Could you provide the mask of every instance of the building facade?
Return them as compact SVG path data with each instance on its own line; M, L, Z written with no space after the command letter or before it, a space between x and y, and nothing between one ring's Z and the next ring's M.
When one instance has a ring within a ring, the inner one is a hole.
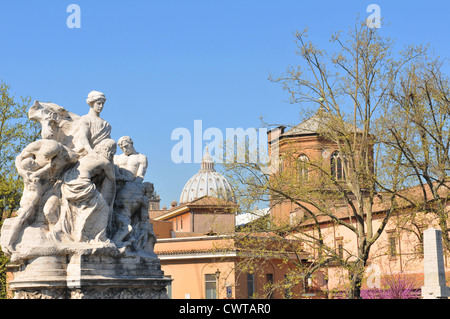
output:
M269 131L269 151L277 143L279 154L279 170L271 177L274 183L280 187L294 185L291 199L272 195L270 207L262 215L252 214L254 219L248 219L241 213L226 179L214 170L214 164L207 151L199 172L188 181L182 191L179 204L174 202L169 209L157 210L149 212L158 238L155 250L160 258L163 271L174 280L169 290L172 298L329 298L344 297L349 287L349 272L340 262L332 262L317 267L325 256L336 256L335 260L351 261L356 259L361 237L356 236L357 222L352 212L356 201L345 201L334 188L322 181L324 173L345 191L348 165L337 144L323 134L323 127L327 120L322 109L310 118L289 130L279 127L280 134L272 139ZM384 279L401 278L416 289L419 295L423 280L423 231L430 227L439 228L439 220L431 214L425 214L409 202L398 199L394 210L388 195L381 192L372 200L370 222L367 214L363 216L365 224L370 223L372 231L382 230L379 237L371 247L366 267L362 289L381 287ZM278 225L274 229L289 229L289 231L252 233L245 232L245 225L262 220ZM320 213L320 207L311 202L299 202L293 199L300 189L316 200L322 201L333 214L333 218ZM421 199L422 190L418 187L401 190L400 197ZM372 147L368 146L367 166L373 171ZM274 243L282 236L288 250ZM325 250L312 243L319 235ZM250 245L242 238L258 237ZM315 218L307 218L307 210L315 213ZM449 261L445 254L444 259L446 269ZM450 208L444 201L446 215ZM361 134L360 130L354 130L355 135Z
M263 260L257 249L249 251L248 246L242 244L244 236L236 231L236 218L239 208L235 201L230 185L224 177L214 170L214 164L207 150L199 171L187 182L181 193L179 205L174 201L169 209L155 210L150 211L150 216L157 239L155 251L160 259L163 272L174 281L168 288L169 297L176 299L226 299L273 298L282 299L300 293L303 288L285 289L286 276L290 266L283 258L273 254ZM256 247L268 247L267 239L258 238ZM238 219L239 227L246 223L245 218ZM256 267L248 261L258 260Z
M284 127L280 127L281 133L277 139L269 142L278 143L280 157L278 172L273 176L274 180L278 178L287 184L294 185L292 179L280 177L284 174L292 176L301 191L308 191L308 197L303 193L298 196L302 198L315 197L309 202L273 196L270 213L272 220L281 225L289 225L293 230L289 235L305 241L304 250L309 253L311 262L318 263L324 259L324 255L337 257L343 260L356 260L360 237L356 236L357 218L353 213L356 203L350 195L345 198L336 194L344 193L347 186L345 182L348 171L344 166L349 164L339 151L339 146L326 137L322 125L327 125L326 115L320 110L310 118L286 132ZM413 198L417 202L423 201L423 193L431 190L417 186L401 190L395 200L396 208L392 208L393 202L387 193L379 192L371 204L370 222L367 215L363 215L365 225L370 225L373 232L382 229L381 235L371 247L362 288L378 288L386 278L397 277L412 284L418 292L423 284L423 231L429 227L439 228L440 220L431 214L425 214L411 202L401 198ZM330 297L341 295L349 288L349 272L337 263L330 263L325 267L319 268L313 278L315 289L323 291ZM320 184L324 174L333 179L340 189L337 191L324 182ZM307 238L318 238L319 232L323 241L322 250ZM369 155L366 165L371 165L368 169L373 171L373 155ZM445 207L444 212L448 216L449 205L445 199L441 204ZM315 220L305 217L306 211L314 212ZM325 209L337 218L330 218L324 213ZM449 267L446 254L444 258L446 268ZM368 227L362 230L367 238ZM360 130L354 129L355 137L359 134ZM285 192L295 198L295 193ZM444 200L449 194L442 194ZM369 145L369 153L374 152ZM308 189L309 183L315 186ZM316 203L323 203L322 207Z

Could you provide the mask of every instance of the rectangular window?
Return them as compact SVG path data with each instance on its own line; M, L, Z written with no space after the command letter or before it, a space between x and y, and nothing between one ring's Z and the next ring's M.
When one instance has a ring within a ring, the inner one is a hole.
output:
M291 286L289 278L287 274L284 275L285 284L284 295L285 299L292 299L292 295Z
M342 180L343 179L342 168L342 162L340 158L338 158L337 161L337 178L338 180Z
M214 274L205 274L205 298L208 299L217 299L216 294L216 275Z
M343 237L337 237L335 238L336 246L336 253L340 259L343 259L344 255L344 248L343 241Z
M247 274L247 298L250 299L254 297L255 289L254 275L252 274Z
M267 298L269 299L273 299L273 282L274 284L273 274L266 274L266 280Z
M283 158L281 154L279 157L279 172L282 173L284 169L284 167Z
M337 250L338 248L338 255L340 259L343 259L344 251L343 247L343 243L341 242L339 242L338 245Z
M394 236L390 236L389 239L389 256L391 257L395 257L397 253L396 244L396 237Z

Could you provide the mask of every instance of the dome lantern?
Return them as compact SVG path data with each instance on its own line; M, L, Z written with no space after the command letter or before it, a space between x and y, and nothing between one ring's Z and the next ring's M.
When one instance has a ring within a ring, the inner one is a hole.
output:
M206 147L202 161L200 170L188 180L181 193L179 204L183 204L204 196L210 196L224 199L235 202L234 195L231 186L225 177L214 170L214 160L208 151L208 147Z

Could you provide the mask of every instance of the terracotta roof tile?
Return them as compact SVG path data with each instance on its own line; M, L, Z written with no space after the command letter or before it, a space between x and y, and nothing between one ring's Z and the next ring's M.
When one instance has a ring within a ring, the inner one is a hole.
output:
M211 248L205 249L207 248L203 249L190 249L164 250L160 250L162 251L155 250L155 252L158 256L165 255L178 255L195 254L216 253L231 251L231 249L228 250L224 249L218 250L220 249Z
M211 196L204 196L190 202L185 204L185 205L190 206L229 206L233 207L237 206L237 204L231 201Z
M148 213L149 213L149 217L150 219L154 219L160 216L165 214L166 212L167 214L167 210L149 210Z

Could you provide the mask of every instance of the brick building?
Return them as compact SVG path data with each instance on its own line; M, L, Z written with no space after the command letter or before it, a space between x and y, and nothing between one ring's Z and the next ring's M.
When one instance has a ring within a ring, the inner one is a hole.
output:
M279 171L275 174L291 176L304 185L310 183L309 196L319 196L342 224L320 213L319 209L310 203L301 204L318 214L315 221L305 219L305 211L292 200L272 197L270 216L277 223L301 227L305 236L317 237L319 227L325 245L342 258L354 259L358 248L358 237L343 224L345 223L356 228L356 219L349 204L340 198L333 197L337 193L327 184L320 184L323 173L334 177L342 190L347 187L344 165L348 165L341 155L337 144L326 138L324 132L334 125L323 110L319 109L313 116L289 130L279 126L280 134L271 139L269 132L269 143L277 143L279 154ZM366 271L366 278L384 278L399 276L412 283L418 292L423 284L423 265L422 232L429 227L440 228L438 217L422 212L414 203L423 203L425 198L432 198L430 188L417 186L401 190L396 197L394 211L390 210L392 204L388 193L378 192L371 207L371 222L375 231L385 223L386 214L391 211L389 219L380 236L371 248ZM325 280L316 280L316 289L330 292L335 291L342 292L348 288L348 272L336 263L332 263L318 271ZM450 209L448 186L439 188L446 215ZM313 263L323 257L318 248L305 245L305 251L309 253ZM368 169L373 170L373 144L368 144L369 154ZM362 133L359 129L349 126L347 130L355 134L355 143L360 143L359 137ZM448 267L448 257L444 255L445 266ZM298 238L303 236L294 232L292 236ZM365 143L371 143L370 135ZM363 282L363 288L367 288L367 282ZM355 203L350 195L350 202ZM366 221L367 215L361 217ZM311 162L315 165L304 165ZM405 198L414 199L408 202ZM429 205L437 205L431 201ZM364 229L366 235L368 230Z

